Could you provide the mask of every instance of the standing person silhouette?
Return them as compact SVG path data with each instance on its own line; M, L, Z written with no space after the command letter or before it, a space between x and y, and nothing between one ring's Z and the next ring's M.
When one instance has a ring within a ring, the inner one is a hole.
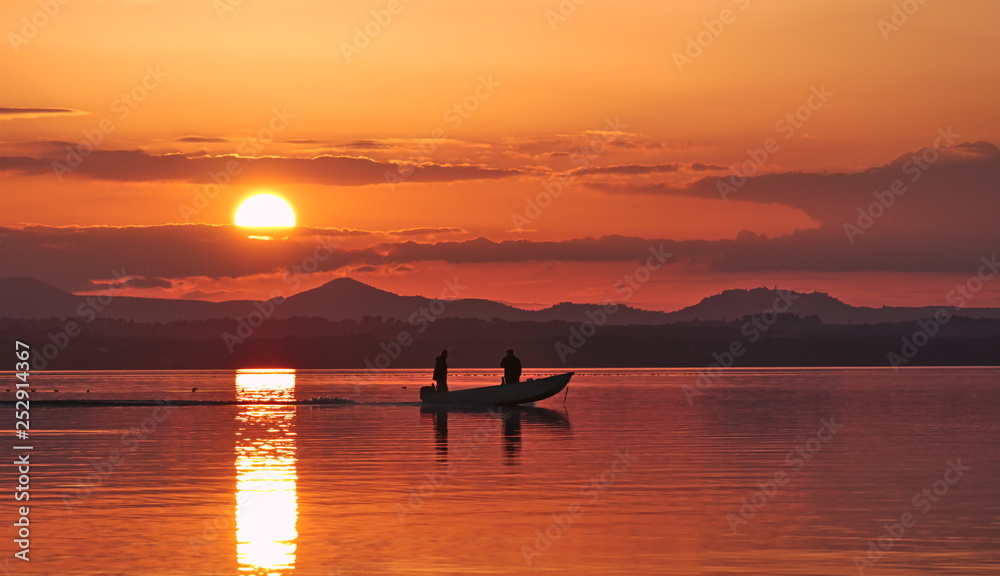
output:
M507 349L507 354L502 360L500 365L504 370L504 384L515 384L519 382L522 369L522 366L519 358L514 355L514 351L511 349Z
M436 357L433 375L433 380L437 383L436 392L448 392L447 381L447 350L443 350L440 356Z

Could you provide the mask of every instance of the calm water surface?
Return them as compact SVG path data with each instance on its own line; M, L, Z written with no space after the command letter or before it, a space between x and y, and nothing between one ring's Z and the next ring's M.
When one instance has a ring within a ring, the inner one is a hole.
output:
M689 397L696 376L692 370L580 370L567 393L527 408L501 411L426 410L413 401L428 372L393 371L368 380L346 371L198 372L67 372L35 375L33 400L50 398L185 399L275 399L341 397L356 403L318 406L185 406L166 411L157 406L34 406L31 411L31 563L10 559L11 574L235 575L526 574L997 575L1000 571L1000 369L728 370L699 395ZM497 371L452 371L451 388L497 383ZM4 466L4 518L13 518L13 468ZM0 424L13 430L13 406L3 405ZM6 537L4 555L17 551Z

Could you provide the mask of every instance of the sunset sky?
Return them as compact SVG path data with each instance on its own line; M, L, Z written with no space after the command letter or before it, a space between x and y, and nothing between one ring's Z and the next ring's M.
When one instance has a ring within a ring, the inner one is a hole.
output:
M290 295L288 276L302 270L300 290L346 275L393 292L437 297L455 277L467 287L462 295L533 307L620 298L614 287L646 262L651 249L672 253L667 265L650 272L628 304L671 311L727 288L773 287L826 292L854 305L937 305L1000 250L1000 34L1000 3L990 0L920 3L915 0L682 0L666 2L567 0L325 2L318 0L7 0L0 9L5 44L0 53L0 276L30 276L74 292L94 291L125 267L132 295L220 300ZM297 226L264 240L233 224L241 202L262 192L283 197L294 209ZM969 301L971 306L1000 306L999 279Z

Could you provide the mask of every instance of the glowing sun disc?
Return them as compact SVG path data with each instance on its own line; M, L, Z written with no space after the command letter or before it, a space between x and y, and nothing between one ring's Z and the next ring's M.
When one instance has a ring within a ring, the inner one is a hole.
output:
M296 222L295 214L291 206L284 199L272 194L259 194L249 198L242 203L235 214L235 224L239 226L252 227L294 227Z

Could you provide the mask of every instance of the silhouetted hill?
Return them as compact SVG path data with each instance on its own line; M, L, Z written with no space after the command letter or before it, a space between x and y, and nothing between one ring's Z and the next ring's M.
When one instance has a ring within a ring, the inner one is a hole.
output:
M246 315L255 309L253 301L234 301L218 303L201 301L115 296L110 302L97 296L83 296L73 294L31 278L0 278L0 318L44 319L49 318L93 317L128 320L139 322L163 322L179 320L195 320L233 318Z
M34 279L25 277L0 278L0 317L13 318L46 318L55 317L64 318L76 315L76 309L79 302L79 297L67 292Z
M723 321L758 315L770 309L781 312L802 316L817 315L827 323L844 323L842 322L827 322L826 319L843 318L849 317L852 307L824 293L805 294L758 288L749 290L737 289L726 290L719 294L707 297L697 304L669 314L670 321Z
M667 314L667 322L714 321L734 320L749 316L758 316L769 310L801 316L817 316L825 324L875 324L885 322L904 322L933 317L940 307L886 307L876 308L851 306L823 292L804 293L757 288L749 290L732 289L704 299L696 305ZM972 318L983 318L1000 319L1000 308L967 308L962 310L960 315Z
M817 292L806 294L757 288L750 290L728 290L705 299L693 306L669 313L650 311L619 305L614 313L606 315L599 304L562 303L540 310L526 310L484 299L434 299L421 296L402 296L347 278L338 278L316 288L270 302L243 300L219 302L117 296L103 305L96 296L75 295L30 278L0 278L0 318L44 319L77 317L118 319L139 322L162 322L245 318L259 310L272 311L266 316L276 318L312 317L335 321L376 317L409 321L453 318L487 320L550 322L594 322L612 325L648 325L700 321L731 321L773 310L802 317L816 316L825 324L875 324L885 322L903 322L932 317L939 307L901 308L874 308L850 306L826 294ZM975 318L1000 319L1000 308L967 308L960 315Z
M289 297L278 308L274 316L282 318L318 316L329 320L360 319L367 316L406 320L414 316L429 315L435 318L471 318L489 320L496 318L507 320L528 320L533 313L489 300L475 299L440 300L417 296L403 296L379 289L350 278L337 278L319 287Z
M553 321L578 322L589 319L588 313L595 316L599 309L603 311L603 306L592 304L581 304L565 302L547 308L536 311L531 319L537 321ZM663 324L671 321L668 313L644 310L633 308L623 304L620 304L613 308L614 312L607 315L607 324L614 325L644 325Z
M256 309L254 305L255 301L248 300L230 301L216 303L204 301L116 296L110 304L96 315L99 317L115 319L132 320L138 322L165 322L181 320L197 320L245 317Z
M420 296L401 296L371 286L349 278L338 278L318 287L288 297L277 309L275 315L284 318L317 316L332 320L351 319L359 319L368 316L380 316L386 318L405 318L423 306L427 306L431 300Z
M499 319L510 321L528 320L535 319L536 312L516 308L506 304L483 299L456 299L458 300L445 301L447 305L442 314L441 318L475 318L488 320Z
M490 300L470 298L458 299L433 299L420 296L400 296L348 278L338 278L318 287L287 298L274 315L281 318L317 316L330 320L359 319L367 316L406 320L412 318L432 316L436 319L455 318L514 321L558 321L581 322L588 319L588 313L600 306L593 304L562 303L540 310L525 310ZM666 313L638 309L620 305L615 313L608 316L607 323L614 325L641 324L659 324L669 321Z

